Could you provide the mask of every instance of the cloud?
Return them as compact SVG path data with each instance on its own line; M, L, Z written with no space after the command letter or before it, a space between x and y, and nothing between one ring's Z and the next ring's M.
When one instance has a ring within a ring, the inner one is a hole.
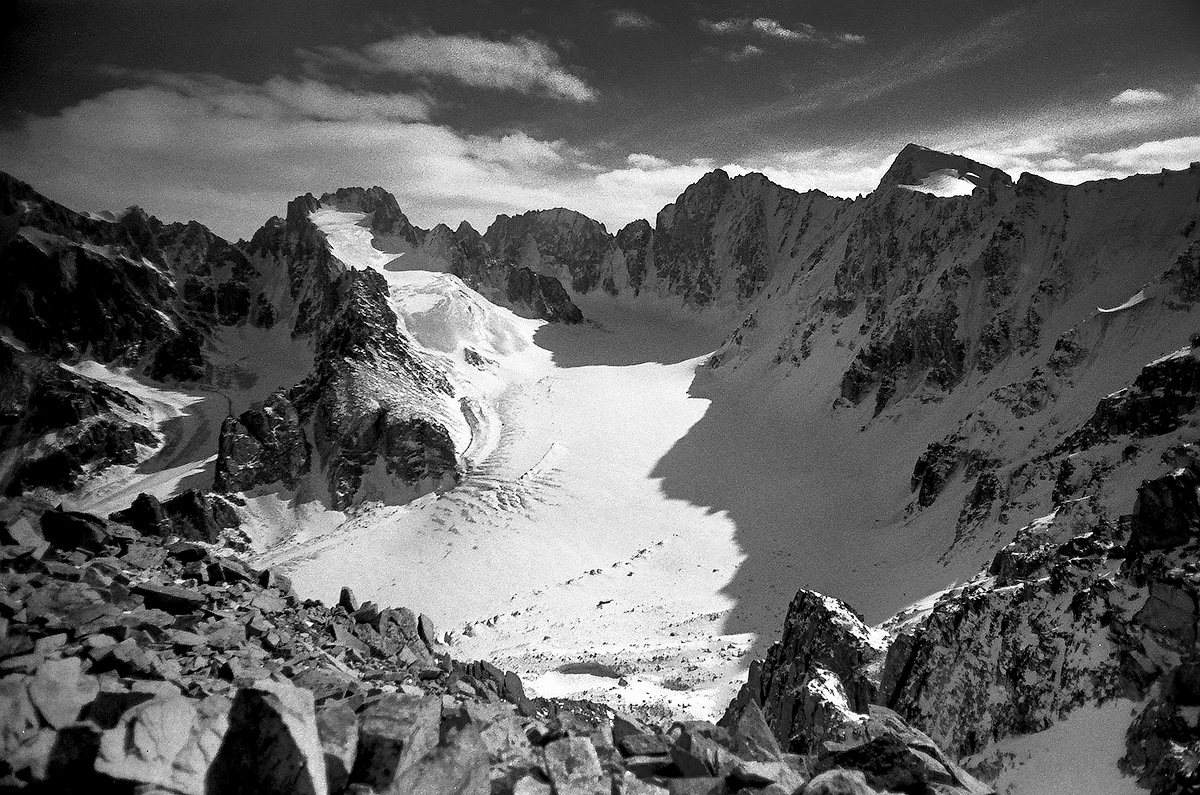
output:
M341 47L323 47L299 53L310 69L319 73L332 67L348 67L369 72L413 76L442 77L470 87L537 94L583 103L595 101L598 97L596 90L563 67L557 52L545 43L519 35L508 41L496 41L468 35L442 35L426 32L404 34L353 50Z
M541 140L519 130L496 135L469 135L427 120L386 118L378 114L333 114L318 91L316 101L291 97L292 84L274 94L268 85L251 86L208 76L157 75L154 83L110 91L48 116L29 117L19 128L0 131L0 159L5 169L59 201L79 210L116 209L136 203L166 220L198 219L229 238L247 237L270 216L282 213L289 199L309 191L319 192L347 185L383 185L395 193L416 224L456 223L464 218L485 228L498 213L512 213L540 207L585 205L594 212L604 207L597 195L595 175L604 170L563 140ZM276 93L309 107L325 108L320 117L292 112ZM622 219L611 214L600 216L611 223ZM635 213L643 208L621 208L622 213Z
M430 97L400 92L384 93L354 91L312 79L293 80L277 76L257 85L236 81L216 75L203 73L181 74L154 70L138 71L111 68L102 70L110 76L133 79L144 84L156 85L203 103L215 113L252 118L327 120L381 119L414 121L428 119L433 103Z
M745 44L742 48L725 53L723 57L727 60L734 62L742 61L761 56L764 52L761 48L751 44Z
M651 30L661 27L656 21L647 15L637 11L625 9L613 9L608 13L610 24L614 29Z
M1145 104L1117 104L1086 98L1072 104L1021 115L1011 113L917 136L936 148L951 149L1010 172L1014 176L1025 170L1055 181L1073 184L1088 180L1127 176L1135 173L1156 171L1162 168L1181 169L1200 158L1200 139L1194 135L1200 116L1200 87L1181 90L1161 101Z
M632 153L626 157L627 163L635 168L646 170L651 170L670 167L673 164L668 160L651 155L642 153Z
M489 136L474 136L464 139L468 144L466 156L485 162L504 165L511 168L548 170L568 165L570 157L575 157L577 153L562 140L544 141L536 139L523 132L518 131L497 138Z
M1111 98L1109 102L1114 105L1145 105L1169 102L1172 98L1164 93L1153 89L1137 88L1131 88L1123 91Z
M1105 152L1088 153L1083 158L1095 167L1107 168L1121 174L1156 171L1163 168L1172 169L1186 169L1191 163L1200 161L1200 136L1187 136L1172 139L1147 141L1131 147L1127 147Z
M809 42L835 46L847 44L863 44L866 40L863 35L844 33L827 34L806 23L799 23L796 28L788 28L775 19L764 17L751 18L747 17L736 17L715 21L703 19L698 21L699 28L708 32L719 35L746 34L755 35L765 38L793 42Z
M610 166L563 140L543 140L520 130L494 135L468 135L429 120L385 118L377 113L334 113L321 90L308 91L306 82L270 80L258 87L211 76L155 74L148 84L110 91L49 116L28 118L20 128L0 131L0 159L13 174L55 199L80 210L116 209L136 203L166 220L197 219L228 238L247 237L297 195L351 185L381 185L395 193L410 219L425 227L464 220L485 229L498 214L559 206L571 207L600 220L613 230L636 218L650 218L717 163L701 157L681 162L637 152ZM856 173L863 165L831 150L822 154L729 163L722 166L733 175L759 170L790 187L861 191L876 172ZM303 114L291 111L297 104L309 109Z

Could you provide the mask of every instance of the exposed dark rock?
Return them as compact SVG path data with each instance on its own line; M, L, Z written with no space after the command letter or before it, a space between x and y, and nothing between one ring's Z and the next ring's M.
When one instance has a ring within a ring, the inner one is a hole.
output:
M41 530L46 540L56 549L65 550L83 549L92 552L100 552L111 537L104 522L98 517L86 513L67 511L60 508L43 512L41 519Z
M867 784L866 777L861 771L840 769L832 769L815 776L808 783L803 791L804 795L875 795L876 791Z
M948 170L953 172L956 177L984 186L993 181L1011 185L1012 179L1005 172L970 159L965 156L945 153L910 143L900 151L879 183L880 188L917 185L932 173Z
M1151 698L1135 717L1126 735L1126 755L1120 760L1123 771L1137 776L1141 785L1146 787L1153 795L1164 795L1196 791L1200 786L1200 771L1196 763L1200 756L1200 732L1188 715L1195 707L1174 687L1164 687L1162 692Z
M865 667L883 655L881 646L856 612L838 600L801 589L789 607L781 640L771 646L763 660L752 663L749 679L720 721L723 726L737 725L751 702L759 704L777 739L787 750L798 753L813 753L827 740L843 741L855 733L875 695L875 687L866 674ZM840 692L841 702L832 701L825 695L829 692Z
M413 246L419 245L424 234L412 225L401 210L395 196L378 186L367 189L359 188L341 188L334 192L322 195L319 202L323 205L336 207L344 211L371 214L370 229L374 234L401 238Z
M54 358L90 357L102 362L144 367L147 374L159 380L194 380L207 375L201 347L209 324L236 325L252 320L261 325L262 309L252 318L251 293L264 277L240 250L197 223L164 224L135 207L111 222L82 216L52 202L7 175L2 175L0 215L15 217L22 230L0 242L0 272L11 286L0 303L0 325L6 325L31 351Z
M184 588L158 585L151 583L145 583L134 587L133 592L144 598L147 608L152 609L160 609L172 614L184 614L189 613L205 605L207 600L204 595L196 591Z
M569 295L558 280L525 267L513 267L509 270L505 292L507 299L515 305L526 308L533 316L555 322L571 324L583 322L582 312L571 300Z
M387 791L403 774L405 770L415 764L438 744L441 719L441 704L434 698L394 694L383 697L364 711L359 726L359 744L351 780L369 785L377 791Z
M653 230L647 221L639 219L622 228L617 234L615 240L617 246L624 254L628 283L634 294L638 294L647 276L648 272L652 272L653 262Z
M958 308L952 303L939 310L927 310L908 317L902 317L862 348L842 378L841 396L858 405L872 390L876 390L875 416L879 414L897 394L903 395L909 389L924 383L946 392L960 381L964 372L965 344L957 337Z
M7 449L24 449L30 451L25 461L6 472L0 469L0 485L10 497L40 487L68 491L80 484L88 469L117 464L135 464L138 457L137 444L150 445L157 443L154 434L147 428L127 418L140 405L136 398L99 381L76 374L42 358L31 355L4 341L0 341L0 445Z
M163 508L171 516L173 532L184 540L214 542L219 539L223 525L213 507L213 498L192 488L163 503Z
M1164 434L1179 428L1185 417L1200 405L1200 361L1191 349L1183 349L1146 365L1131 385L1104 398L1098 403L1092 416L1060 445L1059 452L1067 452L1083 449L1110 441L1120 436L1147 437Z
M1167 280L1173 287L1176 293L1183 302L1193 303L1200 299L1200 241L1193 241L1179 256L1172 267L1165 275Z
M174 532L172 520L159 500L154 496L141 492L128 509L110 514L110 518L114 521L129 525L145 535L150 535L165 539Z
M539 262L535 266L539 272L557 273L570 280L572 290L578 293L587 293L601 284L604 261L613 247L612 238L601 224L577 212L560 209L528 212L514 217L499 215L482 237L493 256L515 268L527 269L531 264L524 261L524 253L530 246L536 251Z
M958 795L990 795L994 790L975 779L950 758L925 734L912 728L897 714L883 707L871 705L869 718L863 725L861 739L847 746L832 744L817 763L817 772L838 768L859 770L865 773L868 784L881 790L911 793L924 793L932 790Z
M308 471L310 464L310 446L302 428L299 414L283 389L274 393L264 402L254 405L237 418L227 417L221 428L214 486L215 490L221 492L244 491L261 484L281 483L288 488L295 488L300 477Z
M923 508L931 505L960 467L971 458L971 453L964 447L962 438L951 436L942 441L930 444L918 459L913 469L910 488L917 493L917 503Z
M1181 546L1200 537L1200 501L1197 491L1200 486L1200 472L1195 468L1186 466L1155 480L1144 482L1138 489L1138 494L1130 524L1129 551L1134 553Z

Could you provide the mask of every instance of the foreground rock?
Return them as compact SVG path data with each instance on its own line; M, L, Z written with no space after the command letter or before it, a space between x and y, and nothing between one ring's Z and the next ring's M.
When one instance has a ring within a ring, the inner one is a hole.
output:
M119 515L154 519L150 535L102 517L58 511L16 519L0 529L0 787L38 792L317 795L370 792L439 795L529 793L659 795L670 792L801 793L815 761L782 751L756 704L748 704L727 728L695 721L654 728L594 704L528 699L518 675L479 660L465 665L448 657L428 616L356 600L348 588L334 608L298 598L281 572L255 569L219 546L184 540L170 514L141 499L141 509Z

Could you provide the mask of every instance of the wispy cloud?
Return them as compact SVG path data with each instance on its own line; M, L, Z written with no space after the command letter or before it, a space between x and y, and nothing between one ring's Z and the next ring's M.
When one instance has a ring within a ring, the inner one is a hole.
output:
M1142 88L1129 88L1114 96L1109 101L1112 105L1143 105L1163 103L1172 100L1169 95L1157 90Z
M155 70L131 70L108 67L102 70L112 76L136 80L141 83L159 86L205 104L215 113L249 118L331 120L377 119L413 121L428 119L434 101L426 95L398 92L388 93L356 91L313 79L291 79L275 76L260 84L251 84L207 73L180 74Z
M507 41L498 41L470 35L443 35L425 32L408 33L352 50L342 47L323 47L300 53L309 66L319 72L332 66L352 67L369 72L446 78L470 87L536 94L582 103L595 101L598 97L597 91L563 65L557 52L546 43L518 35Z
M640 30L650 30L660 28L659 23L644 13L627 9L614 9L609 12L609 23L615 29Z
M733 17L715 21L701 19L697 23L702 30L719 35L748 34L781 41L817 43L833 46L865 43L866 38L860 34L823 32L808 23L799 23L792 29L774 19L765 17Z
M907 46L892 56L876 62L860 73L827 84L807 94L801 101L813 105L845 106L866 102L907 86L927 81L937 76L954 72L998 56L1019 45L1024 39L1024 30L1033 20L1032 15L1022 10L1016 10L992 18L964 34L937 44L924 42Z

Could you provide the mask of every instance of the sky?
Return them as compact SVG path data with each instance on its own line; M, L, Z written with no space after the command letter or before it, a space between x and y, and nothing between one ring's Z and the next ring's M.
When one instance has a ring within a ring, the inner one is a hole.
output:
M871 191L896 153L909 141L966 155L1016 175L1025 170L1065 183L1183 167L1200 159L1200 3L1195 0L999 2L965 0L782 2L525 2L425 0L9 0L0 11L0 168L77 211L119 210L134 203L165 220L199 220L228 238L247 237L295 195L377 183L395 194L410 220L423 227L466 220L483 231L497 214L565 206L603 221L612 232L636 218L649 218L707 171L720 166L733 174L757 171L790 188L850 196Z

